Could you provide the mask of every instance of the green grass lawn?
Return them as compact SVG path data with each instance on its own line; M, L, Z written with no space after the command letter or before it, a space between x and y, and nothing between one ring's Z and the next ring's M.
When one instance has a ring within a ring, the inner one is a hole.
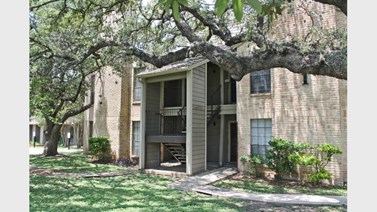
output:
M297 185L290 185L275 183L267 182L269 181L257 180L250 178L251 179L245 178L247 179L227 179L220 181L215 182L213 185L217 187L225 188L229 188L248 192L257 193L267 193L290 194L301 194L324 195L347 196L347 189L344 187L336 187L338 186L330 187L313 187Z
M64 155L60 155L55 157L46 157L38 155L30 155L29 159L30 163L33 167L57 171L57 172L76 173L92 173L105 172L125 170L129 168L125 166L118 166L110 164L100 164L90 163L91 156L84 155L80 152L81 153L72 153Z
M174 189L170 189L166 186L174 181L174 179L152 175L138 173L112 177L90 178L57 177L45 175L30 174L29 181L29 203L30 211L65 211L69 212L74 211L144 211L268 211L345 211L348 209L341 207L315 206L303 206L279 205L246 201L208 196L190 192L186 192ZM113 165L95 164L89 163L90 157L81 155L83 153L75 153L64 156L52 157L30 156L30 165L37 168L41 168L63 172L71 172L79 173L112 171L127 168Z
M198 195L194 193L189 193L167 188L167 184L171 182L169 179L145 174L131 174L133 175L103 178L89 178L85 179L71 178L62 178L34 175L30 177L30 211L177 211L177 209L187 211L236 211L243 206L242 202L230 199L222 199Z

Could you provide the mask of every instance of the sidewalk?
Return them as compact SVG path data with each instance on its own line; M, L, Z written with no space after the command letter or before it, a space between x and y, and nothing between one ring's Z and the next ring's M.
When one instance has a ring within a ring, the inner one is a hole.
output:
M347 198L342 196L322 196L318 195L296 194L256 194L228 189L219 188L209 185L214 182L237 173L237 170L234 168L229 168L225 167L207 172L206 172L190 177L188 177L172 184L168 187L186 191L190 191L204 194L214 196L229 198L233 198L247 200L270 203L290 204L299 205L324 206L327 205L339 206L343 205L347 205Z
M58 153L60 154L71 153L78 152L82 152L83 150L82 148L78 149L77 148L76 146L70 146L70 147L69 151L67 147L58 147ZM38 155L43 153L43 146L35 146L37 147L30 146L29 149L29 155Z

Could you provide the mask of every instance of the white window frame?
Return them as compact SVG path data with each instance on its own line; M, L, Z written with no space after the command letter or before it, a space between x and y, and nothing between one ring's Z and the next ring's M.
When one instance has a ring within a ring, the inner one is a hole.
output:
M270 147L268 143L272 138L273 137L272 130L272 119L251 119L250 122L250 139L251 151L251 155L256 155L262 157L264 160L267 150L271 148Z

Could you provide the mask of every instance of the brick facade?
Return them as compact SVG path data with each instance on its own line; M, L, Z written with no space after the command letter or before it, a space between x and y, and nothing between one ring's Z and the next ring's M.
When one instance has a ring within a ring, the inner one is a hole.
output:
M95 75L94 106L88 110L84 112L84 131L83 135L84 147L84 152L88 153L88 145L90 122L93 122L93 132L92 136L108 136L112 142L111 143L112 154L114 159L124 159L128 155L132 155L132 121L140 121L140 103L129 102L127 97L131 96L131 102L133 98L133 67L130 63L126 68L122 76L115 72L109 67L103 69L100 73ZM130 113L130 120L127 120L127 113ZM90 93L86 100L86 101L90 101ZM130 76L132 80L127 80Z
M251 154L251 139L250 120L267 118L272 119L272 131L273 137L280 138L297 142L304 142L315 144L330 143L341 147L343 154L335 157L326 167L333 175L333 183L340 184L347 181L347 81L329 77L308 75L308 84L303 85L303 75L293 73L286 69L280 68L274 68L271 73L271 93L265 94L250 94L250 76L246 75L237 85L237 99L238 144L238 150L239 156ZM329 28L346 28L346 17L332 6L320 4L312 3L308 7L312 9L313 22L312 18L305 13L300 7L296 7L296 12L293 14L284 13L279 22L275 23L278 28L271 37L287 37L295 35L301 37L305 36L308 29L314 25ZM238 49L239 54L247 54L248 46L246 45ZM238 167L242 172L247 168L239 162ZM316 21L318 18L322 23Z
M237 85L238 158L244 155L251 155L251 119L272 119L272 137L287 139L295 142L306 142L314 144L330 143L341 147L343 154L337 156L327 167L334 177L333 182L339 184L347 181L347 81L329 77L308 75L308 84L303 85L303 76L281 68L276 68L271 71L271 92L266 94L250 94L250 76L246 75ZM94 107L84 113L84 151L88 152L87 143L89 135L89 121L93 121L93 136L109 136L112 141L112 150L116 159L124 157L123 147L127 142L131 142L129 151L132 151L132 121L140 121L140 103L134 103L125 111L122 96L131 95L131 101L133 93L126 90L127 85L122 78L114 73L111 69L107 67L101 75L101 82L99 78L100 74L96 76L95 99ZM288 40L294 37L304 38L309 31L312 27L347 29L346 16L332 6L312 2L304 4L295 0L294 13L285 12L275 23L274 31L269 34L271 38L283 38ZM239 54L247 55L251 48L246 44L237 48ZM126 123L123 119L123 113L131 109L131 121ZM238 160L238 167L241 172L247 169ZM122 126L129 124L128 130L122 130ZM309 15L306 11L311 11Z

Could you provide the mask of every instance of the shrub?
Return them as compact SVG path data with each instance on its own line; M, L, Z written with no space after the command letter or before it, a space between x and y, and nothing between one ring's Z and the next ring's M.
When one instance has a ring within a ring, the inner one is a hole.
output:
M110 141L108 137L98 136L100 137L93 137L89 138L89 140L90 154L91 154L101 161L109 160L111 157L110 150L111 152Z
M260 174L257 169L259 165L263 164L262 158L258 157L260 156L252 156L242 156L241 155L240 160L243 164L248 163L249 163L249 173L251 174L255 174L256 177L260 177Z
M331 175L325 168L335 154L341 154L342 152L340 148L336 146L330 144L324 143L326 144L321 144L317 145L313 148L312 149L312 153L307 155L313 159L306 161L302 160L301 164L304 165L309 166L313 166L314 168L314 172L308 174L309 178L309 180L308 181L315 184L319 184L321 181L325 180L329 180L331 179Z
M269 168L276 172L275 179L281 179L284 173L288 174L296 171L297 165L302 165L311 168L315 171L311 171L308 175L308 182L318 184L324 180L331 180L331 173L325 169L325 168L335 154L341 154L342 152L340 148L336 146L326 143L313 146L303 143L298 144L296 143L278 138L275 138L268 143L272 148L268 150L266 154L267 164ZM243 160L247 161L246 159Z
M326 169L322 168L318 171L313 173L309 173L308 176L308 181L315 184L319 184L321 181L326 180L330 180L331 178L331 173L329 173Z
M283 173L291 173L295 171L298 164L299 164L301 155L304 153L306 148L308 148L308 144L296 144L290 141L284 140L279 138L275 138L268 142L272 149L267 150L266 156L267 162L267 166L271 169L276 172L275 179L280 180Z

